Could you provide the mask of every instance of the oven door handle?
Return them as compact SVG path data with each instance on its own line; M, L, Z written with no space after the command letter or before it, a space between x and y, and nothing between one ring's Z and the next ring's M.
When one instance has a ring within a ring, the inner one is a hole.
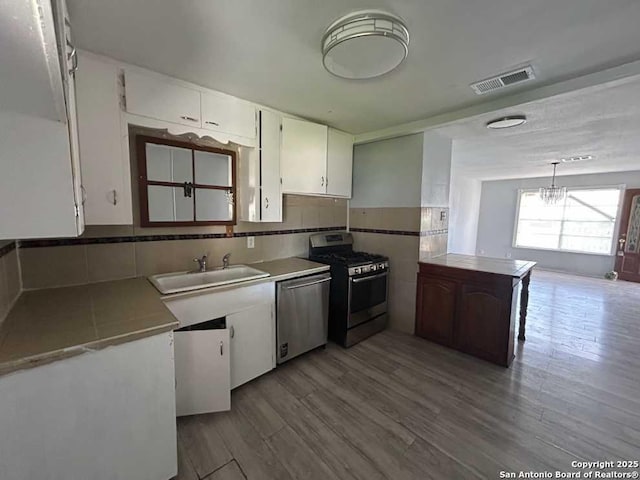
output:
M314 285L322 283L329 282L331 279L331 277L327 278L325 278L320 280L306 283L292 286L290 287L284 287L288 290L296 289Z
M353 284L354 282L354 284L372 280L388 276L388 272L383 273L371 276L363 277L355 279L350 279Z

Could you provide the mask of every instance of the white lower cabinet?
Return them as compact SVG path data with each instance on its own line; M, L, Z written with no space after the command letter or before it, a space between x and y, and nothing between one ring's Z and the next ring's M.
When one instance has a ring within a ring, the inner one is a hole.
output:
M0 377L0 475L3 480L52 479L77 480L156 480L173 478L177 472L173 345L173 332L166 332L125 343L91 351L43 365L14 372Z
M205 330L194 329L189 331L175 331L175 338L176 403L176 416L182 416L221 411L226 411L230 409L230 358L229 329Z
M274 303L269 303L257 306L247 310L232 314L226 317L231 343L231 390L273 369L275 365L275 346Z
M179 321L181 329L175 330L176 412L178 416L225 411L230 409L230 390L275 368L275 286L274 281L260 284L198 295L181 297L166 300L167 307Z

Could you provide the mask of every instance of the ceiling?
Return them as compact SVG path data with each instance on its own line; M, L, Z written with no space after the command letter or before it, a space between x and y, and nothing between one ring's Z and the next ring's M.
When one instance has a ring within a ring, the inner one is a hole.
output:
M610 84L597 86L462 120L435 130L453 139L453 166L460 174L481 180L550 176L552 171L551 162L567 157L581 155L594 155L594 160L571 163L561 163L558 167L558 175L567 175L640 170L640 75ZM525 114L529 120L522 126L501 130L486 129L486 123L493 119L514 114Z
M477 97L469 87L471 83L531 61L538 79L521 87L504 90L503 94L554 82L640 59L640 2L633 0L537 0L322 0L212 0L68 0L74 35L79 47L334 126L355 134L384 128L450 111L495 98L501 94ZM320 42L325 28L339 16L364 8L381 8L405 18L411 35L409 56L399 69L383 77L366 81L351 81L332 76L322 68Z

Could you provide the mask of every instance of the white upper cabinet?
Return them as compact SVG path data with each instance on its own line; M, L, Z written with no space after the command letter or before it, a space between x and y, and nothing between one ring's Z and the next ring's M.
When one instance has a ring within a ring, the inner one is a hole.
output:
M353 144L353 136L349 134L330 128L329 127L328 135L327 174L326 191L327 195L351 198L352 190Z
M281 126L282 118L279 114L262 109L258 114L258 147L250 149L241 149L239 157L239 191L240 201L239 216L240 220L252 222L282 222L282 204L281 177Z
M77 65L68 25L65 21L66 9L63 0L52 2L40 2L36 17L31 4L27 2L5 2L0 5L0 31L12 32L2 38L8 42L0 48L0 86L0 143L2 150L0 157L0 239L55 237L73 237L82 233L84 226L82 209L80 169L78 160L73 76Z
M174 123L200 128L201 122L200 92L194 89L187 88L153 76L140 74L126 69L125 74L126 108L129 113Z
M76 84L80 153L83 184L85 191L85 220L87 225L115 225L132 223L131 194L128 159L122 152L121 118L118 77L119 73L118 65L98 58L90 54L81 53L78 60L80 68L77 73Z
M281 164L283 188L283 193L291 193L345 197L351 197L353 150L353 136L328 127L310 122L286 118L282 121L282 141Z
M283 193L314 194L326 194L326 181L327 143L328 127L310 122L288 118L283 118L282 125L281 165L282 172Z
M264 222L282 222L282 203L281 178L280 174L281 170L281 153L280 149L281 139L281 118L278 114L267 111L260 111L260 135L259 139L260 151L261 207L261 220Z
M255 106L249 102L220 92L204 89L195 85L190 86L168 77L142 73L137 70L125 67L126 110L129 114L191 127L175 133L192 131L201 136L211 136L225 143L230 140L243 145L255 146L256 132L256 113ZM209 134L209 132L217 132L222 135Z
M249 138L255 138L256 134L256 114L255 107L250 103L235 97L216 92L202 92L201 97L202 128L206 129Z

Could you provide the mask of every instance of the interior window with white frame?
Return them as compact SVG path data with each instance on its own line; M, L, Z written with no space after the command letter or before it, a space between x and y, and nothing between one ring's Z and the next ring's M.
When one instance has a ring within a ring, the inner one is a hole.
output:
M598 254L612 255L614 251L614 238L622 187L578 188L568 188L566 198L556 204L548 205L541 199L537 190L520 190L514 238L514 247Z

